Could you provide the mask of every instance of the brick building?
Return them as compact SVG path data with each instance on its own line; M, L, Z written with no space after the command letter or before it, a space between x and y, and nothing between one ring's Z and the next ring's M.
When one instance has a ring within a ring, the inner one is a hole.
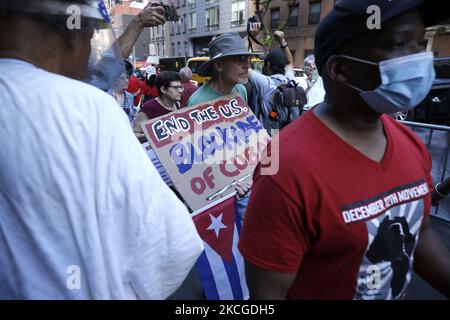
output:
M303 58L314 52L314 36L318 25L321 20L333 7L337 0L298 0L296 5L293 10L289 19L287 28L284 30L289 46L293 53L295 66L299 67L303 65ZM288 13L288 6L286 0L273 0L270 4L269 9L264 18L264 24L274 31L278 28L280 22L287 19Z
M426 36L428 40L428 49L433 51L436 57L450 57L450 20L448 20L439 25L431 27L427 29Z
M284 30L289 46L293 53L295 66L300 68L303 64L303 59L314 51L314 37L318 24L327 13L331 11L333 7L340 0L298 0L289 19L287 28ZM433 51L437 57L450 57L450 19L438 26L427 28L426 38L428 39L428 49ZM272 0L269 9L264 18L264 22L266 26L270 26L270 30L275 30L278 26L280 21L285 20L288 14L288 8L286 0Z

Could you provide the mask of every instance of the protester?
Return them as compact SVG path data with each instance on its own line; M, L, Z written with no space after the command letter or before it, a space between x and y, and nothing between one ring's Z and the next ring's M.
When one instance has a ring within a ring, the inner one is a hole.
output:
M142 108L142 112L146 114L150 120L152 119L169 113L178 110L180 106L181 95L184 89L181 83L181 79L179 73L172 71L167 71L161 73L156 79L156 87L158 91L158 97L154 99L148 101L144 104Z
M164 299L178 288L202 251L203 246L188 211L163 182L133 134L126 117L112 97L92 86L80 81L86 72L90 53L97 54L90 45L95 27L106 24L105 10L97 10L99 3L83 0L57 1L5 0L0 2L0 95L2 103L0 122L0 189L0 299ZM67 29L68 9L75 2L81 8L81 28ZM27 78L27 90L23 86L23 78Z
M146 68L146 77L143 83L144 101L145 102L154 98L158 97L158 90L156 84L156 78L157 76L156 69L154 66L150 66Z
M271 108L271 102L278 85L285 83L294 78L294 74L293 70L294 66L291 52L285 39L284 32L276 30L273 35L280 47L280 49L271 50L264 59L263 74L251 69L248 69L248 76L253 88L253 94L255 97L252 108L255 112L256 118L263 120L268 118Z
M108 91L108 94L112 95L116 101L122 109L127 115L131 125L133 125L137 114L137 110L134 105L134 95L124 89L128 87L128 77L124 72L119 79L117 79L113 85L113 88Z
M386 115L395 111L414 108L427 94L434 80L433 54L425 51L424 27L432 24L437 16L443 17L437 1L410 0L398 1L341 0L320 24L315 37L315 55L319 72L323 79L326 91L325 101L306 113L279 134L279 171L272 175L264 175L265 167L259 166L255 171L253 188L244 223L239 245L240 250L247 262L247 277L252 299L402 299L414 269L423 279L450 298L450 254L434 233L428 222L431 200L431 158L422 141L410 130ZM367 20L370 16L366 12L369 5L377 5L380 9L381 29L367 29Z
M187 67L183 67L180 71L180 75L182 80L182 85L184 89L182 95L180 103L181 104L181 108L186 107L188 100L193 93L197 90L198 90L198 86L195 84L191 82L192 76L192 72L190 68L186 66Z
M319 74L316 66L315 61L314 55L310 55L304 59L304 69L307 76L305 83L301 84L307 94L307 104L304 105L303 110L305 111L324 101L325 94L325 90L323 84L322 78Z
M128 86L125 91L131 92L129 93L133 94L134 98L133 102L135 107L140 107L140 103L142 102L144 94L143 93L143 83L139 78L137 75L133 74L128 80Z
M140 125L140 123L153 119L178 110L180 106L181 95L183 91L183 88L181 84L181 78L178 72L167 71L161 73L156 79L156 87L159 94L157 98L146 101L143 106L137 117L136 123L134 127L134 131L137 138L142 142L146 140L144 133Z
M190 106L211 100L217 99L223 96L236 92L247 102L247 94L244 85L248 80L249 58L252 54L245 47L240 36L236 33L226 33L217 37L210 42L208 46L211 59L203 63L198 70L200 76L212 76L211 80L199 88L190 98L187 105ZM245 182L238 182L236 188L238 200L236 203L241 221L243 220L248 199L247 195L251 187L251 183Z

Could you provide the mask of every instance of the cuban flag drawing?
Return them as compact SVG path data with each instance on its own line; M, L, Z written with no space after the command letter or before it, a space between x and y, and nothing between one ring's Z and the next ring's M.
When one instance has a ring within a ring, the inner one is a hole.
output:
M197 261L196 266L207 300L245 300L249 299L249 292L247 286L245 277L244 260L237 247L241 227L235 206L234 194L226 198L206 209L193 213L193 219L199 234L204 242L205 249Z

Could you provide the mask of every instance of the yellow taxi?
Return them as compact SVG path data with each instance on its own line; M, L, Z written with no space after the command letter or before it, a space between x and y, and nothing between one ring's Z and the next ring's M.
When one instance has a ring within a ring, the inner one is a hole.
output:
M211 79L211 77L204 77L199 75L198 73L198 69L202 63L203 63L209 60L209 57L195 57L188 59L187 66L191 69L192 73L192 80L197 82L198 86L202 86L205 83Z

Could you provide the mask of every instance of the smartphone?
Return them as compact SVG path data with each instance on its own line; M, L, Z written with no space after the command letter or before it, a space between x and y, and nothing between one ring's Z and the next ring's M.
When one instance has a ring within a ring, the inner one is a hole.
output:
M180 18L178 14L174 5L169 5L161 3L152 3L151 6L160 6L164 8L164 17L166 21L179 21Z

